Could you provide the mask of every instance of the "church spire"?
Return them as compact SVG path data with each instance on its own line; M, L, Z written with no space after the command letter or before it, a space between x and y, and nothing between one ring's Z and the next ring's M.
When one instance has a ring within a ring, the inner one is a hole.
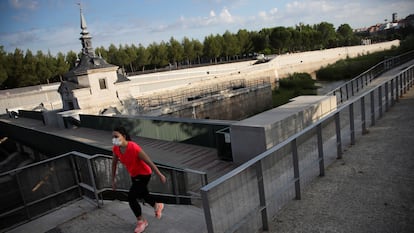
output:
M80 25L82 30L80 34L81 34L81 37L79 39L81 40L82 48L82 53L86 55L94 56L94 54L92 44L92 38L87 30L86 20L85 19L82 12L82 7L80 3L78 4L80 7Z

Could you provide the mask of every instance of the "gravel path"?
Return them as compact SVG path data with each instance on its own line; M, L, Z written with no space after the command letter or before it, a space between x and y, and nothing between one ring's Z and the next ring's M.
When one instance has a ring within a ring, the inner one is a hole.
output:
M302 232L310 233L315 232L390 233L414 233L414 89L411 89L375 126L369 129L369 134L365 135L344 153L343 159L335 161L331 166L327 168L325 177L318 178L302 192L302 200L290 202L270 224L271 233L281 232L285 233Z

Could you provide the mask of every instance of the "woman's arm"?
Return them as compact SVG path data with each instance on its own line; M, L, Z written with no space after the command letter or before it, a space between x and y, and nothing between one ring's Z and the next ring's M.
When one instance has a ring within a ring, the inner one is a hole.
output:
M138 155L140 159L141 159L147 163L155 172L159 177L162 183L165 183L166 181L166 177L160 172L158 168L152 161L148 155L141 149L141 150Z
M116 185L115 181L117 166L118 161L118 157L114 154L113 153L112 160L112 189L114 190L116 189Z

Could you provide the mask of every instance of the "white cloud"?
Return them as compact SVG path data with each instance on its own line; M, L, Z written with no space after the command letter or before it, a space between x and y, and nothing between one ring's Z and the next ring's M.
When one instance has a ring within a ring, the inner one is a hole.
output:
M209 17L215 17L216 15L214 11L212 10L211 10L209 15L211 16Z
M10 5L14 8L19 9L26 8L24 9L29 9L33 10L37 8L39 3L37 1L31 0L9 0Z
M229 23L233 23L234 21L234 19L230 13L225 7L221 12L220 15L220 19L218 19L222 22Z
M274 15L278 13L278 9L277 8L273 8L270 10L270 14Z

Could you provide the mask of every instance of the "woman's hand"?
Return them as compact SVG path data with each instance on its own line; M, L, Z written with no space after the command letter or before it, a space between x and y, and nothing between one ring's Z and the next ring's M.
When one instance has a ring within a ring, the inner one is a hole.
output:
M166 177L161 173L160 172L159 177L162 183L166 183Z

